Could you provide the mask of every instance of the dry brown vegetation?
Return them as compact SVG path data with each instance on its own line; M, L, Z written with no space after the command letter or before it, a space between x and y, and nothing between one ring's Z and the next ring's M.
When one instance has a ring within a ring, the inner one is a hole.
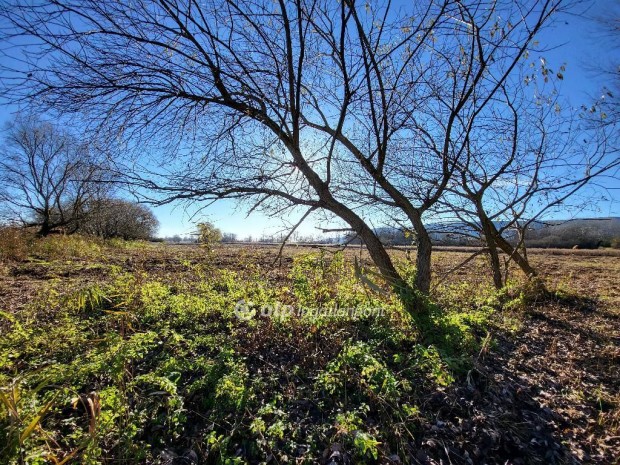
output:
M161 429L146 429L138 436L154 449L131 456L138 462L175 463L258 463L263 450L269 450L274 463L323 461L329 463L617 463L620 444L620 292L616 283L620 272L620 254L612 251L574 251L536 250L529 254L552 291L543 297L528 293L526 283L514 282L499 306L483 324L470 326L475 344L459 363L467 360L463 370L442 362L452 380L422 381L408 394L372 393L361 405L369 411L355 410L355 392L351 386L349 405L335 394L328 403L314 384L353 341L371 341L374 333L361 323L334 322L320 325L291 321L282 327L265 320L250 325L212 314L207 319L212 337L224 337L233 347L251 380L272 374L276 386L250 395L242 412L233 408L220 412L224 435L247 437L226 445L218 435L206 436L200 420L220 408L197 403L195 396L184 397L186 413L196 426L185 430L170 444ZM216 270L229 270L243 277L258 276L273 290L291 288L291 268L297 259L319 249L290 246L277 261L277 247L221 246L211 253L197 246L91 241L50 236L33 246L21 245L15 235L8 238L14 257L3 257L0 279L1 332L8 334L15 329L10 314L19 319L33 310L32 303L47 295L67 295L96 286L103 289L121 276L132 276L137 286L163 282L176 295L192 294ZM488 263L482 256L445 278L441 275L469 256L464 250L450 249L436 251L433 299L441 308L472 307L478 295L488 292ZM122 454L107 443L104 425L96 428L98 436L85 426L100 449L77 445L72 450L56 431L54 447L46 440L41 457L74 458L79 463L107 463ZM398 368L390 360L429 342L414 331L399 343L387 343L380 349L389 370ZM1 371L0 388L6 389L31 366L25 355L18 355ZM406 398L415 406L415 414L399 423L380 409ZM50 411L33 434L54 429L54 419L67 414L67 406ZM263 413L273 389L280 392L277 406L287 414L283 418ZM93 384L75 384L81 396L105 391L101 379ZM113 329L124 334L139 334L140 319ZM344 253L347 264L355 255L367 264L366 250L351 248ZM319 449L296 438L298 434L315 435ZM55 318L39 305L34 315L42 321ZM263 449L245 449L252 433ZM278 297L293 303L297 297L283 290ZM281 436L268 436L274 425L285 429ZM405 260L407 251L392 251L397 260ZM342 422L347 408L351 408L350 426ZM256 426L257 419L266 422L265 431ZM390 325L408 333L402 322ZM213 288L222 293L222 283L216 283ZM23 347L12 347L20 354L27 352ZM329 249L324 255L331 258L335 249ZM333 417L330 402L339 413ZM19 463L7 455L8 463ZM114 437L114 427L107 434Z

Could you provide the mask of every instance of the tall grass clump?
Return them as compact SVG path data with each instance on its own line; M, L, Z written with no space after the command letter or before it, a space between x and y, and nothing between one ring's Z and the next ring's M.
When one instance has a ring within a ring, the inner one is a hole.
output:
M101 256L103 244L101 240L90 237L79 235L69 235L59 234L57 235L51 235L37 240L32 243L30 252L33 257L40 259L49 261L56 260L83 259L95 259Z
M34 240L34 235L31 233L20 228L7 226L8 227L0 227L0 261L23 261L28 257L30 249Z

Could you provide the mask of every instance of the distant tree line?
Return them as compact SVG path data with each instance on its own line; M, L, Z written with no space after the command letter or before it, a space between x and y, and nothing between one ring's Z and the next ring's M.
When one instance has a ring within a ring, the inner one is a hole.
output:
M575 248L588 249L602 247L620 247L620 218L597 218L593 219L577 219L530 223L525 234L525 242L528 247L539 248ZM485 246L485 239L478 230L471 228L467 223L446 223L431 225L429 229L433 245L444 246ZM353 233L328 236L324 234L304 235L296 233L287 242L298 244L347 244L358 245L363 241ZM416 246L416 237L408 231L395 227L379 227L374 232L385 246ZM221 243L282 243L285 234L263 234L256 236L239 237L238 234L222 232ZM505 231L506 240L515 246L519 240L519 232L514 229ZM182 237L178 235L165 239L171 242L197 242L196 235ZM504 224L498 223L496 228L502 228Z
M509 243L514 246L520 241L520 234L524 234L523 240L527 247L540 248L570 248L591 249L601 247L613 247L620 242L620 218L606 218L580 219L528 222L526 230L520 231L515 227L511 229L507 228L503 235ZM466 223L446 223L429 226L430 235L433 245L446 246L485 246L486 242L483 234ZM384 245L400 246L416 245L415 238L408 231L397 228L384 227L376 229L376 233ZM349 234L338 238L337 242L355 244L361 242L354 235ZM504 228L504 224L498 223L495 228Z

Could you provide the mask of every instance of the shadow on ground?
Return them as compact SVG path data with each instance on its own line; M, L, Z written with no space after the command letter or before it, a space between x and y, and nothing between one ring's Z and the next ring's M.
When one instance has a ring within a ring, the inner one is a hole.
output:
M617 361L620 354L617 334L618 316L600 308L594 299L571 297L540 302L526 316L522 330L517 335L495 334L495 348L478 360L465 381L444 393L436 393L428 398L424 412L437 412L435 417L424 426L415 457L416 463L468 463L527 464L618 463L620 436L608 434L618 429L620 417L618 398L620 388L620 371ZM608 327L607 333L594 328Z

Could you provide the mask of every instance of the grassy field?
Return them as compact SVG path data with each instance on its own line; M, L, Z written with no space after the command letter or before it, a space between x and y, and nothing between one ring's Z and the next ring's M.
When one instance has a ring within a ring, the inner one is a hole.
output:
M56 236L37 241L3 237L0 271L0 463L153 463L170 464L315 463L338 464L373 463L469 464L488 463L617 463L620 449L620 255L612 251L533 251L530 258L542 273L551 292L542 296L529 290L516 272L508 288L500 292L491 289L487 262L481 256L449 275L445 274L469 255L456 249L436 251L431 320L414 323L391 294L362 285L354 268L355 259L364 267L363 274L376 282L365 251L287 247L279 260L276 247L220 246L211 251L196 246L94 241L78 237ZM410 275L414 273L405 250L393 251L400 268ZM351 316L350 308L364 310Z

